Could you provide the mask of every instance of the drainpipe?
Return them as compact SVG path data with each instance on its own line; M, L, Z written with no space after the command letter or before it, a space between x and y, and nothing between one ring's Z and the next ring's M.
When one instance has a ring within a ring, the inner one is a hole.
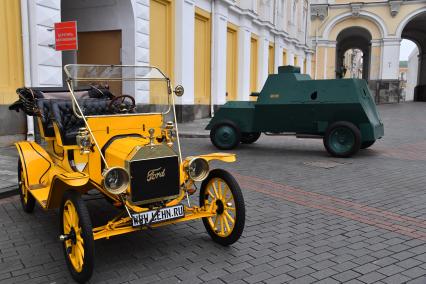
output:
M211 39L211 70L210 72L211 76L210 80L212 83L214 74L215 66L215 57L214 53L215 33L215 0L214 0L212 1L211 2L211 14L212 26L211 24L212 29L211 34L212 34ZM210 102L211 100L210 107L211 117L214 117L214 101L213 84L211 84L211 93Z
M31 61L30 44L29 23L28 4L28 0L21 0L21 14L22 32L23 54L24 80L24 84L27 88L32 86L31 70ZM27 141L34 141L34 122L33 117L27 115Z

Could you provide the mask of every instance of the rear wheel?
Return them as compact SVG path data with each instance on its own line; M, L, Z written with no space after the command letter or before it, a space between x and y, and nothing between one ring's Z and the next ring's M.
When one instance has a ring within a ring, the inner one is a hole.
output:
M326 149L332 156L339 157L349 157L357 153L361 146L361 134L358 128L353 124L349 122L341 121L331 124L327 129L323 141Z
M368 141L362 142L361 147L361 149L366 149L373 145L375 143L375 139L374 141Z
M260 138L261 134L260 132L243 132L242 134L241 132L241 137L240 139L241 143L246 144L251 144L255 142Z
M88 210L79 193L72 191L67 191L64 196L60 212L60 233L63 240L63 246L66 262L70 272L74 280L80 283L85 283L91 278L94 266L94 243L92 226Z
M25 184L24 170L22 166L22 163L19 159L18 164L18 183L20 198L21 204L24 211L28 213L32 213L34 209L35 205L35 199L32 195L27 188Z
M201 219L208 233L215 242L225 246L235 243L241 237L245 223L245 205L241 190L238 184L231 174L221 169L215 169L210 172L208 177L202 183L200 191L200 206L205 206L207 210L211 210L216 213L214 216Z
M221 123L216 125L211 129L210 136L211 141L213 145L222 150L229 150L237 147L240 142L241 135L239 130L237 126L229 121L225 123Z

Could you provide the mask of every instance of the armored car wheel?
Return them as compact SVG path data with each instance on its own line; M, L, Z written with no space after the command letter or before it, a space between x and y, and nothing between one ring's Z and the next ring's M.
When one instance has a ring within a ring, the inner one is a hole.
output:
M211 130L210 134L210 138L213 145L222 150L229 150L237 147L240 142L241 133L238 128L234 123L230 122L224 122L215 125Z
M208 233L215 242L225 246L235 243L240 237L243 231L245 222L245 205L241 190L238 184L231 174L221 169L215 169L210 172L208 177L202 182L200 193L200 206L205 206L207 210L211 209L217 213L213 217L203 218L202 220Z
M251 144L255 142L260 138L261 134L260 132L243 132L242 134L241 132L241 137L240 139L241 143L246 144Z
M18 164L18 183L20 198L21 204L24 211L28 213L32 213L34 209L35 205L35 199L25 186L25 181L23 172L24 170L22 166L22 163L19 159Z
M374 141L368 141L362 142L361 147L359 148L363 149L366 149L373 145L375 143L375 139Z
M60 238L63 242L63 246L66 262L73 279L80 283L84 283L89 280L93 273L94 261L94 242L91 222L88 210L79 193L74 191L67 191L64 195L63 201L60 210Z
M327 128L323 141L326 149L332 156L339 157L349 157L357 153L361 146L361 134L359 129L353 124L349 122L344 121L340 121L332 124Z

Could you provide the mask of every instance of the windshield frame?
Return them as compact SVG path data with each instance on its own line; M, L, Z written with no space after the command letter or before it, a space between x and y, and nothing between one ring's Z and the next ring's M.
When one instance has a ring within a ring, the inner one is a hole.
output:
M109 118L107 117L128 116L140 116L160 114L164 116L168 114L174 106L174 101L172 98L173 93L170 79L157 67L146 65L112 65L90 64L68 64L64 66L64 70L67 77L66 82L71 95L73 113L79 118L102 117ZM100 115L85 115L82 111L74 92L74 82L92 82L94 81L118 82L131 81L159 82L164 81L167 89L167 110L162 112L131 113L123 113ZM149 68L158 72L162 77L147 78L134 76L135 77L122 77L118 78L96 77L87 78L81 77L73 77L71 73L71 67L96 67L115 68L113 67L122 68Z

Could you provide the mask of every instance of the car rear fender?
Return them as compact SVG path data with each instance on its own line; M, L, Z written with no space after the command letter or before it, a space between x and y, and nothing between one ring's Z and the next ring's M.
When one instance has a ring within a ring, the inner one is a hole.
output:
M46 151L39 145L36 142L23 141L15 143L15 145L19 154L20 160L22 164L23 173L25 181L25 186L30 189L34 189L38 188L45 187L50 184L50 171L53 167L53 163L50 157Z
M25 183L25 187L29 188L38 201L42 201L46 204L42 204L44 208L57 208L60 204L64 191L70 189L87 189L89 186L89 177L86 173L78 172L69 172L54 163L47 152L39 145L35 142L24 141L15 143L22 164Z

